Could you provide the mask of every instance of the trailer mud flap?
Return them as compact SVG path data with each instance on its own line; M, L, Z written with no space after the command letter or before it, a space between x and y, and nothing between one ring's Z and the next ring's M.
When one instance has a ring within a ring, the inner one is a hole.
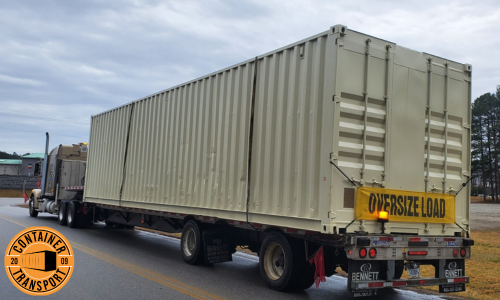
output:
M205 263L209 264L218 263L229 261L232 261L232 255L234 247L231 242L228 236L227 230L223 228L219 228L215 229L207 229L203 230L203 238L205 249Z
M461 292L466 290L465 283L452 283L454 279L457 278L462 278L465 274L465 260L460 259L458 260L443 260L444 264L440 262L440 272L439 277L444 277L448 279L451 283L447 284L439 285L439 293L446 293Z
M353 289L352 283L357 281L361 281L365 282L370 281L376 281L385 280L387 276L387 262L383 261L371 261L353 260L349 260L348 265L349 274L348 275L348 288L354 297L377 296L377 289L365 289L359 290Z

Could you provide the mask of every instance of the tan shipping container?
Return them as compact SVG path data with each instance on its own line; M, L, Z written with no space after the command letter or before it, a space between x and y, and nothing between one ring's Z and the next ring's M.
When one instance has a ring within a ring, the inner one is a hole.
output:
M413 50L336 25L325 32L208 75L157 93L92 117L84 198L86 202L157 211L203 216L275 226L331 233L347 227L346 232L361 230L373 233L380 233L380 225L373 221L357 220L355 212L356 189L331 163L335 164L359 186L454 195L470 175L470 120L471 66ZM460 229L454 224L403 222L388 222L386 233L413 233L425 235L451 235ZM456 223L467 230L469 222L469 190L467 186L456 198Z

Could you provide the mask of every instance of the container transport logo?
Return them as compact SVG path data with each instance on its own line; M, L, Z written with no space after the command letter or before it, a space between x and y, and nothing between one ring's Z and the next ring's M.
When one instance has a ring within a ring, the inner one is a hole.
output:
M69 280L74 268L74 253L68 241L62 234L55 230L47 227L31 227L22 231L13 238L9 244L6 251L4 260L6 272L10 280L18 289L27 294L39 296L50 295L61 289Z

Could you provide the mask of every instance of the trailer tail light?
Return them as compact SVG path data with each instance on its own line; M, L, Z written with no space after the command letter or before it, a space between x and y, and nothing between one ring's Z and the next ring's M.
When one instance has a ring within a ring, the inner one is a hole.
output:
M463 247L460 251L460 253L461 257L465 257L466 255L466 249L464 248Z
M361 258L365 258L367 254L367 252L366 248L361 248L359 251L359 255Z
M423 256L428 255L428 251L408 251L408 255L421 255L419 256L425 255Z
M453 251L453 255L454 257L458 257L459 253L459 249L454 249Z
M369 251L369 257L371 258L375 258L377 254L377 252L375 248L371 248Z
M466 282L466 278L457 278L453 279L454 284L455 283L460 282Z

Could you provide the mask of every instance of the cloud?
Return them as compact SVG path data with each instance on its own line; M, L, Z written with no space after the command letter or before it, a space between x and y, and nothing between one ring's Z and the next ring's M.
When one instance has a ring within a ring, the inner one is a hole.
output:
M43 86L44 84L43 82L35 80L25 78L21 78L10 76L0 74L0 82L2 82L17 85L24 85L37 87L38 86Z
M354 30L375 36L409 48L473 65L473 99L486 92L493 92L500 79L500 63L497 57L500 41L497 36L500 31L500 8L496 1L449 1L445 3L423 0L395 1L342 1L320 0L311 1L285 0L198 1L192 0L149 1L120 0L26 1L5 1L0 8L0 151L38 152L43 149L44 131L51 131L54 144L88 141L90 116L156 92L213 72L327 30L334 24L343 24Z

